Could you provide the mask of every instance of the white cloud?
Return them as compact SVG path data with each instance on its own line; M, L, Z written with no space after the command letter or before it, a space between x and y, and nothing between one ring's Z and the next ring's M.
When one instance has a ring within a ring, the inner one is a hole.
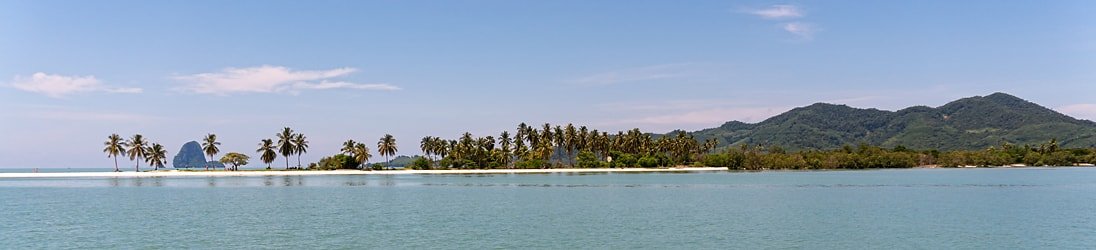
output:
M753 9L746 12L766 19L784 19L804 17L804 14L800 8L796 6L792 5L774 5L763 9Z
M1096 121L1096 104L1073 104L1056 108L1055 110L1062 113L1066 114L1079 119L1086 119L1092 121Z
M332 82L322 81L318 83L313 83L299 82L294 84L294 88L305 89L314 89L319 90L343 88L366 90L400 90L400 88L393 85L384 83L368 84L357 84L345 82Z
M357 70L353 68L339 68L327 70L293 70L289 68L278 66L263 65L263 66L244 68L227 68L219 72L197 74L174 77L185 84L180 89L196 93L224 95L241 92L266 93L295 93L301 90L348 89L369 90L399 90L400 88L392 85L383 83L361 84L339 81L328 82L329 79L345 76Z
M782 25L782 29L802 39L809 40L813 38L813 36L818 30L813 24L800 22L790 22Z
M693 75L695 70L691 69L692 64L686 63L681 64L667 64L625 69L594 74L579 78L572 81L579 84L598 85L606 85L631 82L637 82L673 78L684 77Z
M70 94L82 92L133 93L140 93L144 90L140 88L126 88L110 87L105 85L93 76L75 76L53 75L41 72L37 72L30 77L16 76L11 84L12 87L25 91L37 93L56 98L61 98Z

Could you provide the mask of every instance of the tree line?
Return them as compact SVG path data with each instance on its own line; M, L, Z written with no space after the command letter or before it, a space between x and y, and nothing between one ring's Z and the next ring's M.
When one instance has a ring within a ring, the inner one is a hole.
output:
M520 123L512 135L509 131L502 131L497 138L491 135L478 137L466 132L459 138L447 140L439 137L427 136L420 141L420 148L425 154L424 158L417 159L411 166L417 169L525 168L592 167L630 167L639 166L639 160L645 160L651 167L687 164L715 148L717 140L713 139L701 142L682 130L672 136L659 136L636 129L625 131L618 131L614 134L571 124L553 126L549 122L539 126L530 126L525 123Z
M911 150L901 146L889 149L863 144L856 147L846 146L833 150L808 150L790 153L777 146L766 147L741 145L704 156L697 165L716 167L726 167L733 170L796 169L857 169L880 168L909 168L921 166L955 167L970 166L1006 166L1013 165L1036 166L1070 166L1082 163L1096 162L1096 151L1082 148L1061 149L1055 139L1039 145L1025 145L1021 146L1005 143L982 150L958 150L942 152L937 150Z
M415 158L407 168L425 169L602 168L695 166L724 167L735 170L908 168L922 166L956 167L961 166L1000 166L1018 164L1030 166L1065 166L1085 162L1096 162L1096 151L1088 149L1061 149L1056 139L1039 145L1015 145L1006 143L983 150L959 150L942 152L937 150L913 150L900 146L890 149L863 144L856 147L848 146L833 150L808 150L789 152L777 145L766 146L741 144L725 146L717 151L718 141L712 138L702 141L683 131L676 131L666 135L646 133L638 129L610 133L572 124L531 126L521 122L513 134L504 130L496 137L492 135L477 137L467 132L454 139L426 136L418 144L424 155ZM385 164L365 165L373 157L367 144L350 139L344 142L339 154L321 158L318 162L308 164L307 169L323 170L332 169L392 169L389 158L398 152L396 140L391 134L386 134L377 141L377 152L385 158ZM271 139L260 139L256 153L269 170L279 155L285 158L285 169L304 169L299 156L308 152L309 144L306 136L286 127ZM140 162L145 161L158 169L165 163L167 151L158 143L149 144L140 133L125 141L115 133L107 137L103 152L114 159L117 172L117 155L124 155L137 162L134 169L139 171ZM203 138L201 146L204 153L213 159L220 153L217 135L210 133ZM250 157L241 153L229 152L219 160L236 171L239 166L246 165ZM297 155L297 166L290 167L290 158ZM211 166L207 161L206 170Z

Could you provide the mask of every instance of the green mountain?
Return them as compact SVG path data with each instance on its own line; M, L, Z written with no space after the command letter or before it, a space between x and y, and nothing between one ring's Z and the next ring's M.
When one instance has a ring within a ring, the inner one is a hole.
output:
M1006 142L1014 144L1040 144L1056 138L1062 147L1096 147L1096 123L1086 120L1079 120L1008 94L996 93L987 96L978 96L960 99L936 108L917 106L895 111L853 108L848 106L822 103L796 108L758 123L751 124L734 121L728 122L719 127L692 132L697 139L717 138L721 144L778 145L792 150L811 149L831 149L863 143L884 147L902 146L913 149L970 150L983 149Z

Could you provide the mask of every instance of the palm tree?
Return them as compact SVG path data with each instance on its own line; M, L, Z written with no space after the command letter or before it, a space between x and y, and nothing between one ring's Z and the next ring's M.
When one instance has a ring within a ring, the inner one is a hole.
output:
M275 148L274 143L272 139L263 139L260 143L258 149L255 151L260 154L261 160L268 165L267 169L270 169L270 164L276 159L277 153L275 152Z
M429 159L434 160L430 156L431 149L433 149L434 137L432 136L426 136L419 140L419 149L422 150L422 155Z
M574 162L572 158L573 152L576 148L578 141L579 141L576 129L572 124L568 123L564 130L562 138L563 146L567 153L566 159L568 160L570 166L572 167L574 166Z
M349 155L353 157L354 155L354 151L355 147L358 143L351 139L349 139L343 143L343 147L341 148L341 152L342 152Z
M222 143L215 141L217 140L217 136L211 133L204 137L202 144L202 148L205 154L209 156L209 160L206 164L206 170L209 170L209 166L211 162L215 161L215 155L220 152L218 146Z
M393 155L398 151L396 141L392 135L387 134L381 138L378 142L378 151L380 155L385 156L386 160L386 168L389 164L389 156Z
M364 169L371 156L369 152L369 148L363 143L357 143L352 147L351 151L354 159L358 161Z
M162 145L157 143L153 143L148 149L148 153L147 160L151 166L154 166L154 170L158 170L158 168L162 167L166 162L166 156L167 152Z
M286 126L281 133L275 134L278 138L278 143L277 145L278 151L286 160L286 169L289 169L289 156L295 152L295 147L293 144L293 140L294 134L292 129Z
M500 135L499 141L500 149L502 153L503 167L509 167L509 163L511 159L512 150L511 149L511 140L510 135L508 131L503 131Z
M135 134L126 144L130 147L127 151L129 155L130 160L136 160L135 171L139 172L139 165L141 161L145 158L148 153L147 148L147 143L143 136L139 134Z
M105 147L102 151L107 154L109 158L114 158L115 172L119 172L117 161L117 156L120 154L125 154L125 147L126 145L122 137L117 134L111 134L106 142L104 142Z
M307 139L304 135L299 133L293 138L294 150L298 160L298 168L301 168L300 158L303 153L307 153L308 143Z

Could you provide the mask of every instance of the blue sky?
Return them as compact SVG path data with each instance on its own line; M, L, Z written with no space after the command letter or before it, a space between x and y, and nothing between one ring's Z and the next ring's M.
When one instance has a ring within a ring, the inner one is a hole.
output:
M938 106L954 99L1003 91L1083 119L1096 119L1096 27L1096 3L1087 1L540 1L2 1L0 7L0 128L6 134L0 146L0 167L104 167L113 165L100 151L106 135L140 133L167 147L171 156L184 143L215 132L223 142L222 150L253 154L259 139L270 138L286 125L309 136L312 147L302 160L311 162L335 152L346 138L374 144L385 132L396 136L401 154L418 154L418 140L427 135L452 138L467 130L478 136L512 129L519 123L573 123L613 131L636 127L655 132L713 127L734 119L753 123L796 106L827 102L893 110L914 105Z

